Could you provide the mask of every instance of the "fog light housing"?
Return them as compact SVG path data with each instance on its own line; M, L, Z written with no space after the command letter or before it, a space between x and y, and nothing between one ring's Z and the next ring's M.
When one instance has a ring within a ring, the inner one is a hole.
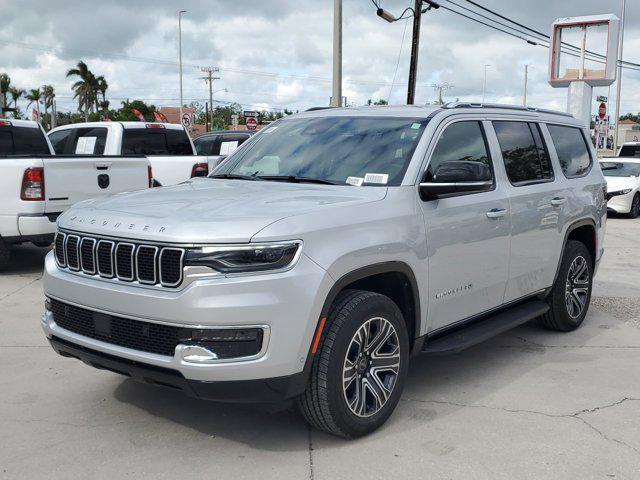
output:
M209 363L221 360L240 359L257 356L261 353L265 339L264 328L251 328L198 329L192 329L187 331L188 336L180 340L182 347L181 356L183 360L193 363Z

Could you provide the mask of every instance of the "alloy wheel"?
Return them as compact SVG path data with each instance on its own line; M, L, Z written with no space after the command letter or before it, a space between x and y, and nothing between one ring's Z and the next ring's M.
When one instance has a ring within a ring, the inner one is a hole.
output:
M590 274L587 260L582 256L577 256L572 262L569 268L566 281L565 300L568 315L573 319L577 318L581 315L585 308L589 294L590 284Z
M394 389L400 368L400 345L397 332L393 324L383 317L376 317L368 320L357 330L352 338L346 353L343 369L343 391L344 397L351 412L360 417L369 417L380 411L386 403Z

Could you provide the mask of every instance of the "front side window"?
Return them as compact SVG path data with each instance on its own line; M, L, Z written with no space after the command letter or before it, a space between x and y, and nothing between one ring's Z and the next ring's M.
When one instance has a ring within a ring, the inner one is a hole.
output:
M412 156L428 120L423 118L399 118L391 117L334 116L330 117L287 119L267 128L250 144L232 155L215 174L244 175L259 177L302 178L319 180L337 184L374 185L400 185Z
M71 129L65 129L49 133L48 137L51 144L54 150L57 155L61 155L65 153L65 148L68 140L73 130Z
M494 121L493 125L499 142L507 174L511 183L516 186L522 186L552 180L553 176L548 153L542 141L538 125L533 123L508 121Z
M431 157L424 180L428 182L438 181L438 172L446 169L448 176L456 167L461 170L478 169L485 172L477 178L486 181L493 180L492 167L484 134L480 123L476 121L462 121L454 123L446 128L440 137Z
M580 128L553 125L546 125L552 138L563 173L569 178L583 176L589 172L592 162L585 138Z

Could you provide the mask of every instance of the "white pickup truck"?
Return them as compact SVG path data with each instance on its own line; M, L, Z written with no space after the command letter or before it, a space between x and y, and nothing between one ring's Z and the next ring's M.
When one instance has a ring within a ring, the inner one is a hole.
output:
M30 121L0 119L0 271L9 262L11 244L30 242L40 246L49 245L53 240L57 217L72 205L82 200L151 187L152 170L148 159L142 155L106 157L55 155L46 135L38 123Z
M50 131L48 135L56 154L75 155L122 155L143 154L148 158L153 168L154 186L163 186L177 184L194 177L207 176L212 166L219 164L213 157L198 156L189 135L182 125L165 123L129 121L79 123L61 126Z

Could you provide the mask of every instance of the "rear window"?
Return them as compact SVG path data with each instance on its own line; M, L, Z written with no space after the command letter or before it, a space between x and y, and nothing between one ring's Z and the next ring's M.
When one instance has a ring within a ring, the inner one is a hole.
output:
M591 167L592 161L585 138L580 129L572 127L553 125L546 125L552 138L563 172L567 178L578 177L587 174Z
M0 155L49 155L50 151L45 136L39 128L23 127L11 127L0 127Z
M184 130L170 129L132 128L124 129L121 153L124 155L136 154L155 155L193 155L193 151L187 134Z

